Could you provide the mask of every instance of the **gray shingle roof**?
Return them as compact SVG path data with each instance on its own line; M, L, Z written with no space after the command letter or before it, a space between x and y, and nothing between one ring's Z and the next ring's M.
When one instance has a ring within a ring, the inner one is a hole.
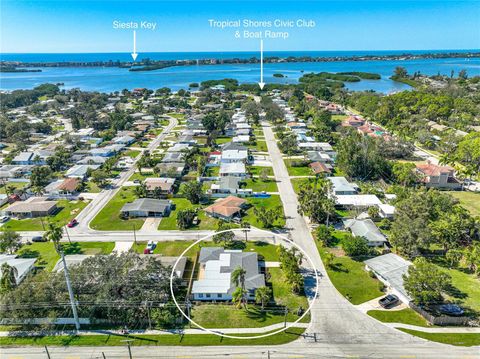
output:
M125 204L122 208L122 212L142 211L149 212L164 212L170 205L170 200L162 200L147 198L140 198L142 199L137 199L133 202Z

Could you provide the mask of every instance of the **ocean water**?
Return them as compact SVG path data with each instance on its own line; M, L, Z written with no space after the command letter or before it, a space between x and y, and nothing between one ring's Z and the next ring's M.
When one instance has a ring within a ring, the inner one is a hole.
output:
M260 71L260 64L221 64L217 65L197 65L172 67L153 71L131 72L126 69L110 67L42 68L42 72L26 73L0 73L0 90L28 89L43 83L64 83L64 88L79 88L85 90L108 92L118 91L140 87L155 89L166 86L174 90L185 88L191 83L214 79L235 78L241 83L255 83L259 81ZM450 75L451 69L457 73L464 68L470 76L480 75L480 59L455 58L439 59L366 61L354 61L264 64L264 82L269 83L297 83L299 78L305 73L326 71L331 72L360 71L378 73L383 77L379 80L365 80L355 83L346 83L347 88L354 90L373 90L378 92L389 93L409 89L408 85L395 82L389 79L396 66L403 66L411 73L418 71L424 74L433 75L438 73ZM131 59L129 54L111 53L109 54L2 54L0 58L5 61L41 62L76 61L88 62L95 61L126 61ZM244 52L242 53L150 53L140 54L139 58L162 59L247 58L254 56L258 57L258 53ZM401 54L406 53L423 53L427 51L409 51L348 52L283 52L265 53L265 56L337 56ZM276 73L283 73L284 78L272 77Z

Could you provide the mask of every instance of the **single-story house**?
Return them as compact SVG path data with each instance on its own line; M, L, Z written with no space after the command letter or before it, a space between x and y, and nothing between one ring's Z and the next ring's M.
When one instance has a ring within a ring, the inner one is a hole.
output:
M123 217L161 217L168 216L170 212L171 208L172 202L168 200L164 200L147 198L140 198L142 199L137 199L133 202L127 203L123 206L120 212Z
M235 143L246 143L250 141L250 136L248 135L240 135L233 137L232 141Z
M222 153L221 162L224 163L230 163L241 162L246 163L248 160L248 150L223 150Z
M400 300L406 304L408 304L411 300L404 287L403 276L408 273L408 268L412 263L393 253L389 253L384 255L378 256L364 261L367 271L372 271L381 282L391 289L392 293L398 296Z
M242 162L234 162L232 163L221 163L219 173L220 177L228 176L232 176L241 178L245 178L247 176L245 164Z
M336 195L336 204L341 207L348 208L366 208L374 206L377 206L381 204L381 202L376 195L365 194L363 195Z
M309 164L310 169L311 168L313 173L317 175L318 174L324 174L328 177L331 173L331 166L321 162L313 162Z
M311 161L315 162L332 163L334 162L332 158L328 154L321 151L308 151L307 154L307 158Z
M89 169L95 170L101 167L99 166L101 165L93 165L87 164L89 165L75 165L68 169L65 174L65 177L70 178L77 178L84 179L87 177L87 173Z
M395 211L395 207L389 204L380 204L379 206L378 204L379 212L379 216L383 218L393 218L394 216Z
M177 144L195 145L198 141L195 139L194 139L192 135L185 134L180 136L179 136L177 140Z
M135 138L127 135L123 135L125 136L121 136L113 138L112 141L113 143L118 144L129 145L135 142Z
M247 291L247 300L254 300L256 289L265 285L265 278L260 269L257 252L243 252L239 250L226 250L220 247L204 247L200 250L199 259L199 278L193 282L192 291L193 300L204 301L227 301L232 299L232 295L236 288L236 284L232 280L231 275L236 268L241 267L246 271L245 278L245 288Z
M33 268L37 258L18 258L16 255L0 254L0 279L2 276L1 266L6 263L10 266L16 268L15 279L17 285L22 281Z
M57 201L51 201L44 197L31 197L24 201L19 201L15 202L5 209L5 212L9 215L13 217L24 218L31 218L47 216L53 214L57 209Z
M172 194L174 190L175 178L157 177L149 177L144 180L145 187L149 196L153 195L156 192L160 191L160 194L166 196Z
M17 165L31 165L35 164L34 157L35 159L35 154L32 152L21 152L13 158L11 162L12 164ZM40 164L44 164L42 163L37 163Z
M114 148L106 147L103 147L99 148L94 148L89 151L90 155L93 156L109 157L114 155L115 153L116 152L112 149Z
M227 197L216 200L213 204L205 208L204 211L210 216L215 218L219 218L228 221L230 221L236 218L240 219L242 211L246 208L247 204L247 200L234 196L229 196Z
M177 143L166 150L168 151L166 152L181 152L189 149L191 146L190 144L182 143Z
M240 189L240 184L238 183L242 180L238 177L230 176L225 176L220 178L217 183L212 184L210 190L206 192L214 197L225 197L232 194L243 194L245 195L253 193L252 189L246 189L244 188Z
M351 183L344 177L329 177L328 179L332 184L332 191L335 196L344 195L354 195L357 193L358 189L357 185L353 183Z
M182 176L185 168L185 163L180 161L179 162L159 163L155 166L155 172L161 177L173 177L177 178Z
M161 161L161 162L166 163L175 163L182 162L184 157L184 154L180 152L167 152Z
M58 180L51 183L46 186L44 190L46 194L50 196L61 197L69 196L74 195L78 192L77 189L81 181L77 178L67 178L62 180Z
M85 157L84 157L80 160L76 162L76 163L80 165L84 164L95 165L102 165L106 162L107 158L106 157L98 156L87 156Z
M345 228L349 229L355 237L363 237L367 242L368 246L376 247L386 245L387 239L371 219L345 219L344 222Z

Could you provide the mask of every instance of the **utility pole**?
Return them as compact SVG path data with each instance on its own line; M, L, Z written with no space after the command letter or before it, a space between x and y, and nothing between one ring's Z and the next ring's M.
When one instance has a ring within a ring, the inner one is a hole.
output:
M45 227L44 222L42 217L40 217L40 220L42 225L43 231L45 231Z
M52 359L51 358L50 354L46 345L44 346L48 359Z
M134 340L130 339L128 340L122 340L122 342L126 342L127 344L127 346L129 354L129 359L132 359L132 355L131 351L130 342Z
M102 354L102 358L105 359L106 359L106 357L103 351Z
M61 259L63 264L65 277L71 305L72 310L74 318L76 330L80 330L80 324L78 316L77 309L73 292L73 289L72 289L67 266L65 258L64 253L63 251L60 251Z
M285 307L284 312L284 328L286 328L287 317L288 311L287 307Z
M68 228L65 224L65 232L66 232L69 243L71 244L71 239L69 235Z
M135 224L133 224L133 229L134 241L135 245L137 245L136 236L136 231Z

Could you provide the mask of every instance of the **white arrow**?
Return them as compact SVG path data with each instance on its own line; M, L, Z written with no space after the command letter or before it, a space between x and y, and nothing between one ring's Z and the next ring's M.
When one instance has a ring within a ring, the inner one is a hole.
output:
M261 90L264 88L265 84L263 81L263 40L260 40L260 82L258 83Z
M131 55L133 59L133 61L135 61L138 55L136 51L136 32L137 31L133 30L133 53L131 53Z

